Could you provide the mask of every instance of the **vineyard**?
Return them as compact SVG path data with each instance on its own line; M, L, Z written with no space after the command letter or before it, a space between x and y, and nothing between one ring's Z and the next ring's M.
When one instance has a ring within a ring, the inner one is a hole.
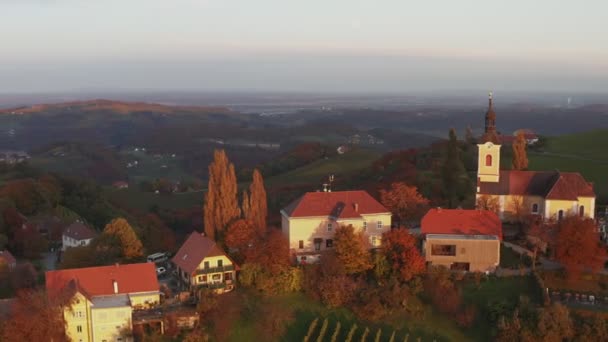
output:
M436 339L425 339L419 336L415 336L406 331L398 331L387 328L360 326L356 323L352 323L348 325L344 325L341 321L317 317L312 320L308 326L308 330L303 338L303 342L334 342L338 341L355 342L411 342L436 341Z

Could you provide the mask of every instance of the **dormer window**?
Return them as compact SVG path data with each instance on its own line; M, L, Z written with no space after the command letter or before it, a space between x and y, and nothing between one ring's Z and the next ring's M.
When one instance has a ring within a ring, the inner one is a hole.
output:
M488 167L492 166L492 157L489 153L487 156L486 154L486 163L485 163Z

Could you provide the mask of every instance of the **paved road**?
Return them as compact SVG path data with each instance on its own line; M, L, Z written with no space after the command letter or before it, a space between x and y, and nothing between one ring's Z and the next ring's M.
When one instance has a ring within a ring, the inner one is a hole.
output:
M55 270L56 268L57 260L57 256L56 252L48 252L43 254L42 261L46 271Z

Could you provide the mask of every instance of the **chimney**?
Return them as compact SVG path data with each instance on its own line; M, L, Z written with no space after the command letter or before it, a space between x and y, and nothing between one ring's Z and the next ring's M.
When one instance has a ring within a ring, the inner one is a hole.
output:
M355 212L359 213L357 212L359 212L359 205L358 203L354 203L354 208Z
M118 282L115 280L111 281L113 282L113 286L114 294L118 294Z

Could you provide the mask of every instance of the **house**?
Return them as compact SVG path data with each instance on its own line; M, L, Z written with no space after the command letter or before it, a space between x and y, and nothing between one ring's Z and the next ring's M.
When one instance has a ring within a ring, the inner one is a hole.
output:
M12 254L7 250L2 250L4 251L0 251L0 269L1 271L5 264L8 270L13 270L16 266L16 260Z
M478 145L478 164L476 198L478 203L482 200L494 200L498 205L499 217L503 220L510 221L517 220L529 214L538 215L546 219L553 219L558 220L567 215L577 215L594 218L596 197L592 183L587 182L580 173L573 172L547 171L532 171L500 170L500 156L501 144L495 140L495 121L496 115L492 108L492 101L490 98L490 107L488 111L491 115L486 114L486 127L485 142Z
M371 247L379 247L381 243L381 235L391 229L391 212L365 191L325 191L323 192L309 192L294 201L281 211L282 221L282 231L289 242L291 252L295 255L298 262L314 262L318 260L322 251L332 248L335 229L341 225L352 225L357 229L363 231L367 237Z
M130 264L59 270L46 272L46 290L50 298L59 298L68 295L72 305L64 307L63 311L66 327L66 333L72 341L89 341L93 342L114 341L132 341L133 310L151 308L157 306L160 300L159 284L156 275L155 265L151 263Z
M427 263L434 265L442 265L454 270L475 271L485 272L494 271L500 262L500 245L502 238L502 223L494 212L488 210L440 209L430 209L421 221L421 233L425 238L423 250Z
M208 238L197 232L193 232L184 243L176 254L172 259L172 263L176 266L177 274L183 285L190 290L194 290L200 287L206 287L222 292L231 291L235 286L236 273L238 267L224 252L215 242Z
M93 238L97 236L96 232L82 223L77 221L66 227L62 235L62 250L65 250L70 247L86 246L90 244Z

